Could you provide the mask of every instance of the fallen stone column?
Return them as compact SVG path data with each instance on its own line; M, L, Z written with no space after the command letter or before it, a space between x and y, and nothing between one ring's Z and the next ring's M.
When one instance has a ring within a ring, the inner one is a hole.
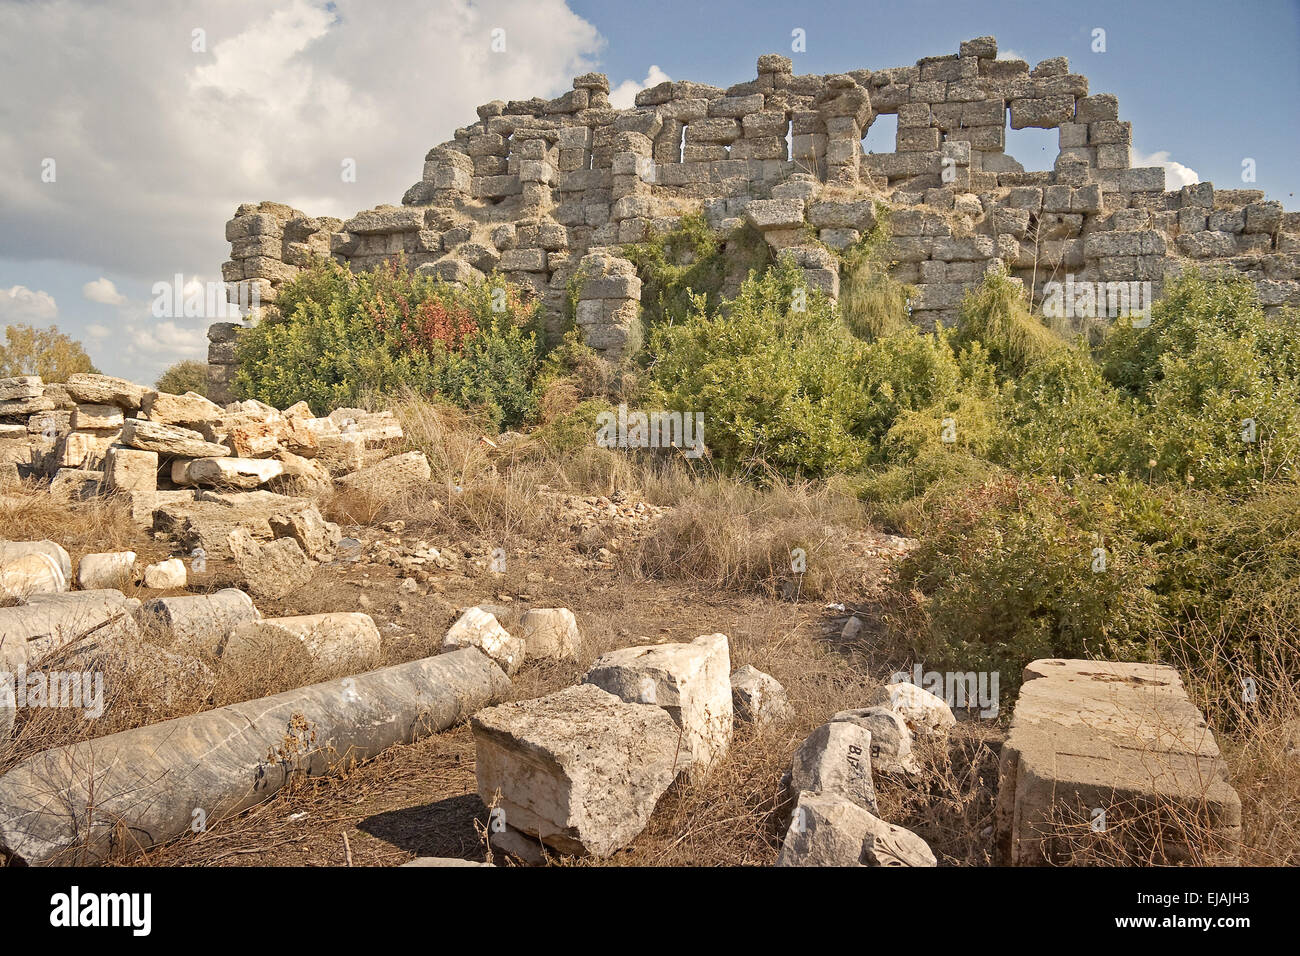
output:
M48 554L33 552L0 563L0 594L6 598L22 600L32 594L66 592L69 583L57 561Z
M223 663L236 666L254 665L257 661L286 656L303 665L365 667L376 662L381 652L381 637L373 619L364 613L336 612L268 619L240 624L227 637L220 653Z
M319 775L452 726L487 705L501 701L509 691L509 680L480 650L469 648L225 707L47 751L26 759L0 778L0 849L28 865L85 863L104 860L115 847L147 847L182 834L201 821L206 826L269 799L295 775Z
M119 590L103 590L31 595L26 604L0 608L0 671L14 671L25 668L44 655L86 636L97 642L135 633L133 616L139 602L126 598Z
M39 553L48 555L56 561L65 579L71 582L72 578L71 560L68 553L61 545L47 539L38 541L0 541L0 564L28 554Z
M148 627L151 622L171 635L173 647L184 652L204 656L214 656L225 639L237 625L260 620L262 616L246 593L235 588L226 588L211 594L158 598L148 601L142 609L141 624Z

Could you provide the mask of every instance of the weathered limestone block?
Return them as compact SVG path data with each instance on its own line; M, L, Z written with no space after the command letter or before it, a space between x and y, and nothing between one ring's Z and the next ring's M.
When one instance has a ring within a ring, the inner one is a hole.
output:
M910 866L931 867L936 865L936 858L922 839L904 828L889 824L852 802L836 795L804 792L800 796L776 866L805 866L828 867L853 866Z
M0 379L0 401L19 401L42 398L45 390L41 377L34 375L29 376L19 376Z
M516 673L525 659L526 647L524 640L513 636L500 624L494 615L480 607L473 607L466 610L445 634L441 646L444 653L468 647L476 647L499 665L508 676Z
M149 420L165 424L189 426L220 419L222 415L222 408L208 399L191 391L181 395L151 391L143 396L141 408Z
M127 410L139 409L144 396L150 389L122 379L91 373L77 373L70 376L66 385L69 394L75 402L81 404L104 405L114 405Z
M245 581L247 590L254 598L277 599L285 596L310 581L314 572L313 562L306 556L296 541L290 538L279 538L265 544L256 540L247 528L239 527L230 532L227 541L234 561Z
M275 459L222 458L196 458L185 464L180 481L174 462L172 475L177 484L248 489L254 489L281 475L284 469L283 463Z
M835 794L851 801L869 811L876 812L877 808L871 764L871 732L856 722L846 721L833 721L821 726L806 738L794 754L791 769L783 780L784 789L793 795L805 791Z
M505 824L564 853L606 857L631 842L643 830L657 802L679 773L678 728L661 708L628 703L590 684L580 684L540 699L504 704L481 712L470 719L475 739L478 792L484 803L497 808Z
M67 434L58 440L55 449L59 464L66 468L83 469L94 469L100 466L108 450L119 437L118 433L112 432L103 433L74 431Z
M732 672L730 679L734 712L736 719L760 725L784 721L791 716L791 710L784 687L773 677L748 664Z
M104 461L104 485L107 490L122 491L153 492L157 490L158 455L157 451L147 451L115 445L106 450Z
M206 441L201 433L188 429L137 418L129 418L124 421L121 439L122 444L134 449L168 455L197 458L229 456L230 449L220 444Z
M335 523L326 521L316 507L307 507L295 511L272 515L268 521L275 538L291 538L297 542L307 556L315 560L323 560L333 555L342 536L340 527Z
M75 407L70 420L71 427L79 431L113 431L120 430L124 422L124 415L122 409L115 405L80 404Z
M997 42L995 36L982 36L961 43L959 49L961 58L972 57L990 60L997 59Z
M843 721L857 724L871 733L871 762L873 769L888 773L920 773L920 768L913 751L913 734L900 714L886 707L876 706L865 708L838 712L831 718L832 722Z
M226 588L210 594L156 598L144 603L140 617L141 626L152 628L169 641L172 648L201 657L215 656L227 635L239 624L261 620L261 615L248 594L235 588Z
M527 659L549 659L576 660L581 653L582 641L575 615L568 608L531 608L520 619L518 632L525 645Z
M120 589L131 581L137 555L134 551L122 551L86 554L80 560L77 571L77 579L78 587L83 590L100 589Z
M48 553L37 551L12 556L0 561L0 595L9 599L23 600L34 594L68 591L69 581L58 561Z
M666 710L681 729L682 751L689 756L693 774L703 773L728 750L732 736L734 716L731 691L728 640L724 634L701 636L689 644L684 643L637 646L613 651L598 658L583 679L630 702L654 704Z
M1011 110L1011 129L1021 129L1029 127L1046 128L1054 128L1073 121L1075 109L1075 97L1068 95L1055 95L1032 98L1013 99L1010 104Z
M166 589L181 588L186 585L187 573L184 563L178 558L174 558L148 565L144 570L142 580L146 588L161 590Z
M1230 783L1214 735L1187 696L1177 670L1163 665L1045 658L1027 665L1009 736L1002 749L995 829L997 854L1003 864L1030 865L1069 860L1071 844L1090 839L1117 840L1140 860L1170 864L1186 862L1232 863L1235 859L1241 833L1241 801Z
M426 484L431 479L431 469L427 457L421 452L416 451L390 457L338 479L336 483L342 489L382 490L386 493L396 493Z
M875 204L870 200L848 201L826 201L814 202L807 207L808 221L820 229L829 228L855 229L864 232L870 232L876 224Z
M899 714L913 732L924 737L945 732L956 723L956 719L947 703L935 695L914 684L905 681L886 684L869 696L868 707L883 706Z

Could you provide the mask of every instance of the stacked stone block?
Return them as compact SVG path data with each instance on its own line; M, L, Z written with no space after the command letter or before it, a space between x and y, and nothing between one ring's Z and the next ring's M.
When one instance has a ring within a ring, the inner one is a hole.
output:
M400 207L379 207L345 222L314 220L277 202L242 207L227 228L233 255L224 272L231 281L255 283L264 301L314 253L325 250L359 271L401 254L416 270L458 283L497 271L541 297L552 336L561 331L569 285L592 250L647 239L674 226L685 212L701 209L712 227L728 231L748 221L778 250L797 257L812 286L838 292L822 253L849 248L874 226L876 208L894 209L895 277L916 286L911 308L919 325L955 321L960 294L994 266L1006 267L1038 299L1046 283L1063 278L1155 282L1185 262L1216 263L1245 272L1257 283L1269 309L1296 302L1296 217L1252 190L1215 190L1208 184L1166 193L1163 168L1131 169L1131 131L1113 94L1095 94L1062 56L1037 63L998 59L995 38L963 41L957 53L923 58L914 65L823 76L795 74L791 58L771 53L759 58L755 78L724 88L687 81L667 81L639 92L630 110L610 107L608 78L595 72L574 79L571 91L552 99L493 101L477 108L477 120L426 154L422 179L408 190ZM1051 171L1029 172L1004 151L1008 120L1012 128L1057 128L1061 150ZM614 340L627 341L625 298L589 297L580 327L593 331L607 355ZM863 156L861 140L879 114L898 115L896 152ZM233 334L218 329L212 345L213 382L229 380Z
M588 345L604 356L616 357L637 346L641 332L639 315L641 284L632 263L605 249L595 249L583 257L578 268L579 291L577 305L576 322Z

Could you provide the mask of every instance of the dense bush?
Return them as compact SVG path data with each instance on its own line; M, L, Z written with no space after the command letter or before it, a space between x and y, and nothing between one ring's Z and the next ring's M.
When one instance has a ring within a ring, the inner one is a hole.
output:
M533 416L538 405L532 382L540 360L536 305L525 304L516 288L495 277L461 288L409 272L402 263L392 263L356 276L338 264L320 261L278 290L279 319L264 321L239 337L236 393L283 407L300 400L327 410L406 389L447 400L465 408L483 409L494 424L513 427Z
M863 357L867 346L849 335L835 311L821 294L804 290L800 271L785 265L746 280L736 298L711 311L702 295L695 298L693 314L684 322L656 327L652 336L648 402L654 407L685 412L704 412L704 439L715 457L739 467L758 459L781 472L817 475L860 468L870 454L869 427L873 416L872 399L866 386Z
M750 273L762 273L773 262L770 247L751 225L743 225L724 236L710 229L702 214L692 213L682 217L676 229L645 242L626 246L623 253L636 267L643 284L641 298L644 322L651 329L663 322L683 321L696 309L696 298L703 297L705 310L717 309L728 286L734 290Z
M904 562L900 582L921 592L923 621L913 634L914 650L929 667L999 671L1007 683L1015 684L1023 664L1035 658L1051 656L1149 658L1155 625L1159 622L1159 603L1151 587L1157 571L1149 547L1135 540L1118 511L1096 506L1105 495L1092 487L1069 489L1057 483L1006 475L947 498L922 536L920 548Z
M195 360L183 360L174 364L164 371L156 383L156 388L160 391L175 394L183 394L187 392L193 392L200 395L207 395L207 367L205 363Z

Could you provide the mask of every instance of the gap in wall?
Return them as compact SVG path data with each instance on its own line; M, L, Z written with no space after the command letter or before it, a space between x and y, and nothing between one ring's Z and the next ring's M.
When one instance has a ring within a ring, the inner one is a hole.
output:
M1005 153L1021 163L1026 171L1050 171L1054 169L1055 161L1059 152L1059 131L1055 129L1026 128L1019 130L1013 130L1008 126L1005 137Z

